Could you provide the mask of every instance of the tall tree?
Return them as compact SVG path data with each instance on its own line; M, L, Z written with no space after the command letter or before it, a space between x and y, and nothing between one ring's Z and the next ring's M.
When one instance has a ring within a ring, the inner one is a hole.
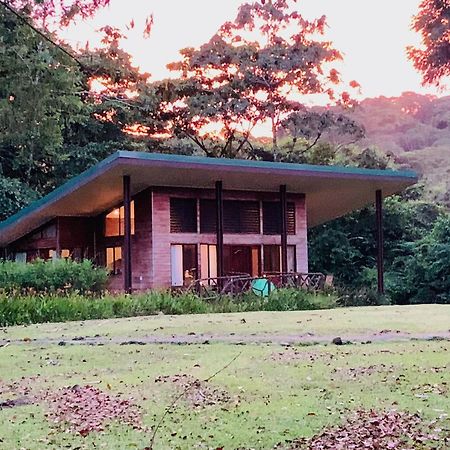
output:
M48 42L44 42L38 34L6 9L0 7L0 34L1 38L0 65L0 75L2 80L0 87L0 165L3 176L23 180L36 191L43 192L54 186L53 170L60 157L59 152L63 139L63 130L72 123L78 120L83 106L80 98L75 91L80 88L82 75L78 67L66 56Z
M314 21L306 21L296 9L296 0L274 0L270 1L259 1L242 5L234 21L225 23L209 41L198 49L188 48L181 51L183 59L168 66L171 70L180 72L182 79L172 92L171 101L176 107L170 106L168 120L174 132L182 133L197 142L208 155L207 144L202 138L211 138L210 128L218 127L225 146L221 152L221 156L233 156L230 143L237 141L236 149L243 149L256 125L263 124L271 128L273 150L278 147L278 133L281 122L290 114L302 109L301 101L306 95L323 94L336 101L334 86L340 83L339 72L330 66L342 57L331 43L316 37L323 35L326 23L324 16ZM343 99L349 100L348 94L344 94Z
M109 27L104 30L105 36L102 48L82 51L75 60L67 54L74 52L71 48L58 41L56 35L44 29L36 29L36 24L31 16L26 16L24 10L20 14L0 6L0 142L0 220L19 209L38 196L45 194L68 178L79 173L118 148L136 148L131 135L126 133L127 128L139 120L139 110L133 103L133 98L147 81L148 74L141 74L138 69L132 66L130 56L121 50L119 43L120 34L114 29ZM90 87L95 83L104 87L94 92Z
M430 84L441 86L444 79L450 76L450 0L423 0L420 5L418 14L414 17L412 25L413 29L421 35L422 41L422 46L418 48L414 47L408 47L408 54L413 63L415 68L423 74L423 84Z

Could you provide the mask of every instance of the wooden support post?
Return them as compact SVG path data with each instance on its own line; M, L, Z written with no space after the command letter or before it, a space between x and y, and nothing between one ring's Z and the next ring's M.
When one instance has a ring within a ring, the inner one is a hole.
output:
M130 176L123 176L123 194L124 216L124 230L123 253L124 286L125 293L132 293L132 275L131 252L131 201Z
M287 204L286 185L280 185L280 200L281 222L281 273L287 273L288 269L287 241Z
M377 270L378 292L381 296L384 294L384 246L383 221L383 204L382 191L377 189L376 194L376 223L377 245Z
M217 269L217 277L224 277L224 260L223 237L223 190L222 181L216 181L215 185L216 207L216 237Z

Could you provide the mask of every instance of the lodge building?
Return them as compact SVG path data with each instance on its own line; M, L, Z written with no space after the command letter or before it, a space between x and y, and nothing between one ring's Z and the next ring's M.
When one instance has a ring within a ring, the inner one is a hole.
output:
M416 173L409 171L378 170L199 157L119 151L0 224L0 246L5 257L19 261L31 261L36 258L50 259L55 258L91 259L97 264L108 268L110 272L110 289L130 291L188 286L193 280L205 280L235 274L245 274L256 277L271 273L308 273L307 229L374 202L377 206L377 224L379 248L379 288L382 281L382 198L401 191L417 181Z

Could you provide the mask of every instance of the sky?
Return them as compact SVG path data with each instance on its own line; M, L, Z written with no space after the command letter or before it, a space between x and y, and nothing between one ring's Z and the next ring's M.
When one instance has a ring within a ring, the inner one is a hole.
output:
M337 66L346 82L356 80L362 85L362 97L397 96L406 91L439 95L436 89L421 87L421 77L415 70L406 56L406 46L419 44L419 37L410 27L412 17L418 10L419 0L298 0L298 9L305 18L311 19L326 15L328 23L326 37L334 43L334 47L343 53L344 61ZM242 0L111 0L110 6L102 10L92 19L77 24L66 30L63 37L73 45L84 45L88 39L93 47L99 39L96 30L107 24L121 28L129 37L123 41L123 48L133 55L133 63L152 75L152 80L165 78L171 75L165 67L167 63L179 60L179 49L186 47L197 47L206 42L225 21L234 19ZM142 32L145 20L152 13L154 17L154 24L150 37L145 40ZM135 25L134 30L125 29L133 18Z

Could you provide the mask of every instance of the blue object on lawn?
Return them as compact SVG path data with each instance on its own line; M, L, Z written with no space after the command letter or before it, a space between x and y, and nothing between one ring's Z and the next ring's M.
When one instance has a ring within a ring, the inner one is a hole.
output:
M269 280L265 278L259 278L252 281L252 291L257 295L262 297L266 297L272 292L276 290L276 286Z

